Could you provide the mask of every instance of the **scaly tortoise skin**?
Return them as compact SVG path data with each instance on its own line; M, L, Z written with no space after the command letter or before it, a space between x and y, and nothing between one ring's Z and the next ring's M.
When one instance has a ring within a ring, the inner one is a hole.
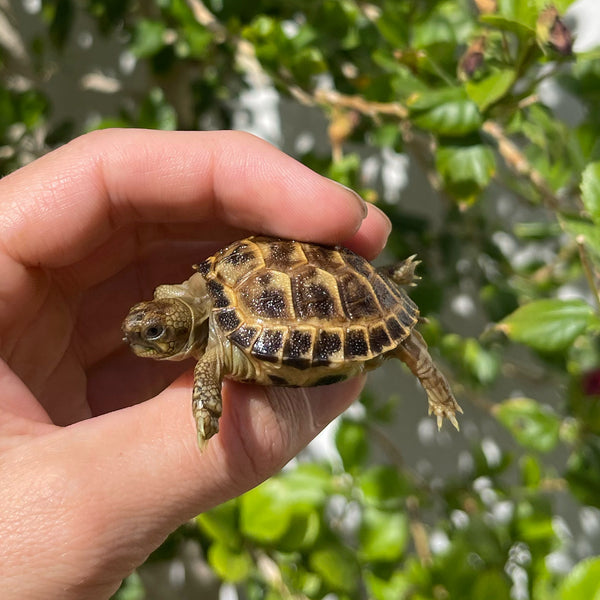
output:
M198 360L194 373L193 409L201 449L218 430L218 421L222 410L221 385L223 377L266 385L291 386L313 386L337 382L377 367L387 358L396 357L403 361L420 381L428 396L429 412L436 415L439 428L445 416L458 428L455 412L462 412L445 378L432 361L423 338L414 328L419 320L419 309L399 285L409 285L413 282L416 263L412 257L392 267L376 269L368 261L346 248L262 237L252 237L232 243L195 267L196 272L183 284L157 286L153 300L132 307L121 328L136 355L158 359L180 360L192 356Z

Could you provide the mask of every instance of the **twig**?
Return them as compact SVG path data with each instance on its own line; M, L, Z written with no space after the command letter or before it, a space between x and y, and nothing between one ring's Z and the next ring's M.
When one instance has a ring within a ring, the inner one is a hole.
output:
M322 90L315 91L314 100L317 103L330 105L352 109L360 113L373 118L382 115L393 116L401 120L407 119L409 115L408 109L399 103L386 103L369 101L360 96L352 96L344 95L334 90Z
M419 502L415 496L409 496L406 500L406 504L409 521L409 529L415 546L415 550L420 561L423 566L429 566L432 562L432 558L427 531L424 524L420 519Z
M256 565L261 574L271 587L275 590L279 597L285 600L309 600L308 597L300 593L294 593L289 589L284 580L278 565L275 561L265 553L257 550L255 554Z
M532 166L524 155L508 137L498 123L488 120L483 123L482 130L492 138L497 144L498 151L509 168L518 175L529 179L540 194L543 201L547 207L557 212L560 212L560 201L556 196L541 174Z

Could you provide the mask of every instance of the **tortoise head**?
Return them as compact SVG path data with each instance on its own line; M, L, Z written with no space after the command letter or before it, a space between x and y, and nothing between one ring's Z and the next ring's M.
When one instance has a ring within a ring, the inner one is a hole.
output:
M208 335L208 307L202 294L190 294L189 292L199 292L199 289L190 289L188 282L184 284L159 286L155 292L154 300L141 302L132 307L122 325L124 340L129 344L136 355L158 359L179 360L192 356L198 356L204 352Z

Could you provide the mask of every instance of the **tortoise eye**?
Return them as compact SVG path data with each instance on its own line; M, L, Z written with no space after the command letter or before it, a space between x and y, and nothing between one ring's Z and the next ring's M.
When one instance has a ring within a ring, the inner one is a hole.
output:
M152 325L147 328L144 333L144 337L149 340L155 340L162 336L164 332L164 327L157 325Z

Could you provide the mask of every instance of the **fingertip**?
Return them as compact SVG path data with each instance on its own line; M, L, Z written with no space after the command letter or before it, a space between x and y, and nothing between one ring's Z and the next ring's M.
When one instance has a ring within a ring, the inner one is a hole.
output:
M346 246L369 260L373 259L379 255L387 243L388 238L392 230L392 224L388 216L378 207L372 204L368 204L368 215L362 222L357 232L349 239L344 242Z

